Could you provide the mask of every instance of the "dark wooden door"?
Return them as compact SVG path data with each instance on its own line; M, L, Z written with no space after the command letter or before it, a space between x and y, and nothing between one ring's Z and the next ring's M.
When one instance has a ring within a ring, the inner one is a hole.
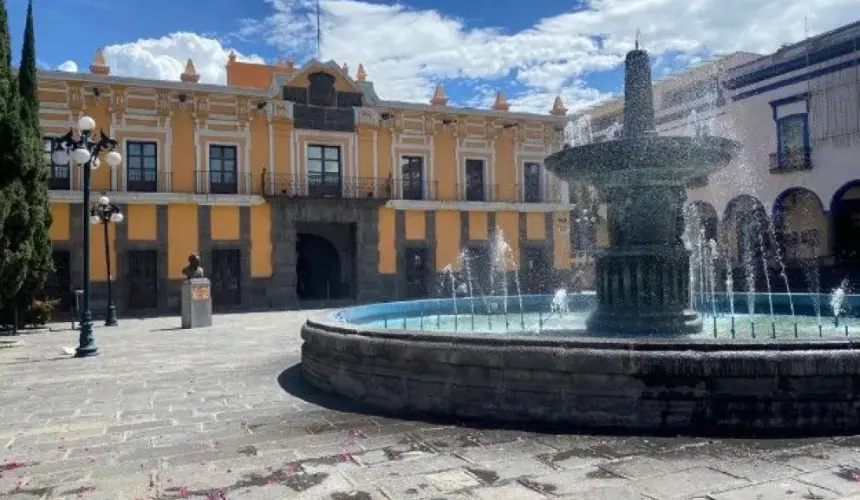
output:
M531 246L525 246L522 250L522 259L520 273L521 286L523 293L532 294L542 294L551 292L552 283L551 279L552 269L552 264L548 249L544 247Z
M407 248L404 255L405 263L406 298L423 298L427 297L427 285L429 269L428 256L428 252L426 248L415 247L411 248Z
M131 250L127 252L126 293L126 305L128 310L139 310L156 309L158 305L158 251L153 249L145 250Z
M239 249L213 249L211 255L211 294L213 306L226 306L239 305L241 301L240 279L241 275L241 253Z

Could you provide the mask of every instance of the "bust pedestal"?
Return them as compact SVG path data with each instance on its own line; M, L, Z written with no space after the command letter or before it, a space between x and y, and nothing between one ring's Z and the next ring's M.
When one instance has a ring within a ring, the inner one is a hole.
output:
M181 299L182 329L207 327L212 325L212 318L211 285L210 280L206 278L192 278L182 282Z

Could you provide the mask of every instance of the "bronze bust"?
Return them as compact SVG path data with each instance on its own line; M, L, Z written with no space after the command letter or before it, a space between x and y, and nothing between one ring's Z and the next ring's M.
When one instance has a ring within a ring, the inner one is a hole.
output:
M182 269L182 273L185 275L186 279L203 278L204 274L203 269L201 265L199 256L195 254L191 254L188 258L189 265Z

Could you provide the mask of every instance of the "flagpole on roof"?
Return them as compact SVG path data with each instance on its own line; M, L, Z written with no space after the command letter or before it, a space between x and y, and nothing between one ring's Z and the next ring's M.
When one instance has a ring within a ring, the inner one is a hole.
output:
M316 0L316 17L317 39L317 59L321 61L322 60L321 51L321 25L320 4L320 0Z

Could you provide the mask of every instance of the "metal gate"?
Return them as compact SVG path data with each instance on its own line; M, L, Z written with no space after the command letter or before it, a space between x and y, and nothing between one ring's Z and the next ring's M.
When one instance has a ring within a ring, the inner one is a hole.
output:
M158 305L158 250L127 250L126 295L126 307L130 310L141 310L156 309Z
M211 273L211 292L213 306L228 306L239 305L241 301L240 279L241 273L241 253L239 249L213 249L211 253L212 268Z

